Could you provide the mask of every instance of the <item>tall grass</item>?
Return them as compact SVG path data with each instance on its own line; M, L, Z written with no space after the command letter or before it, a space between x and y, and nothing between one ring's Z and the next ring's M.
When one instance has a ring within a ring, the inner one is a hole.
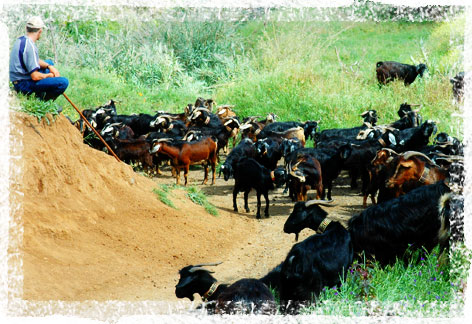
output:
M459 112L459 107L452 105L452 93L449 78L462 68L462 58L455 54L463 45L463 23L462 18L452 23L405 23L303 22L283 23L271 22L265 25L259 23L260 32L250 34L257 38L251 62L254 70L241 78L219 86L216 91L217 100L235 104L235 110L243 116L275 112L284 120L322 119L321 128L356 126L360 124L359 114L368 109L377 109L381 123L387 123L397 119L396 112L400 104L404 102L423 104L421 113L425 119L435 119L440 130L449 132L456 136L462 136L460 119L451 118L451 114ZM407 88L400 81L380 88L375 77L375 62L384 60L394 60L412 64L427 61L430 71ZM259 30L252 26L245 26L253 30Z
M464 293L465 286L464 282L470 265L470 252L462 243L451 250L450 261L447 261L444 255L440 255L438 246L430 253L420 250L413 252L406 263L400 260L391 265L381 268L378 263L368 264L364 262L355 262L350 268L346 276L339 287L325 287L322 292L317 303L317 307L310 306L305 309L303 313L315 313L321 315L363 316L370 315L419 316L423 317L430 316L459 316L463 301L460 296Z

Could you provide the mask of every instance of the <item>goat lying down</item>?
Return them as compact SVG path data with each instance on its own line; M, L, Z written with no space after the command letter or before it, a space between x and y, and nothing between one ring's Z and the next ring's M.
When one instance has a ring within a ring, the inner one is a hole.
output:
M189 298L192 302L194 299L193 295L197 293L201 296L204 302L210 302L205 306L210 313L223 314L247 313L260 314L274 314L276 310L274 297L269 289L264 283L257 279L241 279L230 285L226 284L221 284L211 275L212 271L207 270L202 266L213 266L221 263L190 265L183 268L179 271L180 277L178 284L176 286L175 293L178 298Z

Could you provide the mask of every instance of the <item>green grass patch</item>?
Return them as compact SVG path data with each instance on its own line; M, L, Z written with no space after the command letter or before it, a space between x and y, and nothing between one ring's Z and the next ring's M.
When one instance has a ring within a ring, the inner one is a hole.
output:
M47 115L51 115L53 122L58 114L58 110L59 106L55 101L43 101L33 95L26 96L20 93L18 95L20 106L20 111L24 112L37 118L39 123L43 118L47 123L49 125L51 121Z
M176 186L166 185L159 185L160 189L154 188L151 192L155 193L160 201L168 206L172 207L172 208L176 209L176 207L172 201L169 197L171 190Z
M196 187L192 186L187 188L186 187L187 195L191 201L198 205L203 206L208 213L215 216L218 216L218 211L216 207L209 202L208 202L207 198L203 192Z
M304 309L303 313L314 313L320 315L363 316L373 315L418 316L459 316L463 306L463 301L459 296L464 293L466 279L470 262L470 251L462 244L452 248L448 260L447 255L438 255L438 246L430 253L420 250L412 252L407 262L399 260L392 265L382 267L376 262L371 264L361 263L353 263L348 272L346 278L342 278L342 284L338 287L324 287L316 306L311 306Z

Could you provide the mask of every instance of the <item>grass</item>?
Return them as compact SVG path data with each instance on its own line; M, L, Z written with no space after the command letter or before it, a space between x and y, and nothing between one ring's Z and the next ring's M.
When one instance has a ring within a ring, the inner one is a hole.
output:
M459 316L464 301L459 297L464 293L465 282L470 264L470 252L462 243L451 249L449 260L445 257L438 254L439 248L437 247L430 253L421 250L412 252L407 262L399 260L393 264L382 268L377 262L370 264L355 262L350 268L346 276L339 287L324 287L316 306L310 306L304 309L304 313L323 315L362 316L373 315L418 316L422 317L433 316Z
M176 187L175 186L167 185L159 185L160 189L155 188L151 191L156 194L159 200L166 205L175 209L176 209L176 207L172 201L170 200L169 196L172 188Z
M210 203L204 193L196 187L192 186L187 188L186 187L187 195L191 201L198 205L203 206L208 213L214 216L218 216L218 211L216 207Z
M195 186L186 187L174 185L168 185L160 184L159 189L155 188L152 190L157 196L160 201L169 206L175 209L177 208L170 198L171 193L173 189L178 188L182 189L186 191L186 196L194 203L198 205L203 206L208 213L214 216L219 216L218 211L216 207L210 203L204 193Z
M53 101L43 101L34 96L35 95L27 96L22 94L18 94L19 103L20 107L20 111L24 112L37 118L39 123L43 118L47 123L49 125L51 121L48 117L52 117L53 122L58 114L58 109L59 107L57 103Z

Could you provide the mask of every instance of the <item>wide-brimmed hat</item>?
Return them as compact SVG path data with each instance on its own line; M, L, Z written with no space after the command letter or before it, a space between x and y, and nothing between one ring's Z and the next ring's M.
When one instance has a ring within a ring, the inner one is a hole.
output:
M44 28L45 26L45 25L42 19L38 16L32 16L34 17L30 17L26 24L26 27L31 28Z

